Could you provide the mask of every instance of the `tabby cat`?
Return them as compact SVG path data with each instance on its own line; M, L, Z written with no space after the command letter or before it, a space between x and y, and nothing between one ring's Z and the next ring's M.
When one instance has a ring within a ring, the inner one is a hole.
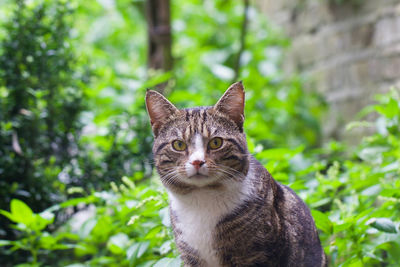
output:
M217 103L211 107L199 107L179 110L158 92L148 90L146 96L146 104L155 139L153 149L155 165L163 183L169 193L171 219L177 247L186 266L315 266L326 266L326 260L314 222L306 205L291 189L276 182L269 173L248 151L243 127L244 117L244 89L242 83L238 82L230 86Z

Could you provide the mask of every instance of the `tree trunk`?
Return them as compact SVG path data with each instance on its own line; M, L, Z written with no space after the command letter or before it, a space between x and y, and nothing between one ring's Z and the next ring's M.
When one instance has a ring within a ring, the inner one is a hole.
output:
M165 71L168 71L172 69L173 60L171 50L171 42L172 44L170 21L170 0L146 0L146 13L148 28L148 69L161 69ZM166 82L157 86L157 89L162 92L166 84Z

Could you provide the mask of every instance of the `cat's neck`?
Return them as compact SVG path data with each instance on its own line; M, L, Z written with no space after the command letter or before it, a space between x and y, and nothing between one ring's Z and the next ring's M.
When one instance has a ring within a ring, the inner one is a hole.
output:
M198 252L200 257L205 260L205 266L220 266L216 251L211 247L214 241L213 230L221 219L231 213L237 208L251 198L254 185L253 179L255 179L254 172L250 169L245 178L229 181L217 187L206 187L197 189L185 194L180 194L169 191L171 210L176 217L176 222L175 227L180 231L176 238L181 239L188 244L190 244L193 249Z

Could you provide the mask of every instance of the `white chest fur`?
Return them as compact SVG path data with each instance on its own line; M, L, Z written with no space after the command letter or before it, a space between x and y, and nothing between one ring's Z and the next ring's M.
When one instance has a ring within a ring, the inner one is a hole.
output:
M181 238L189 245L198 252L200 257L211 267L216 267L220 266L219 260L213 247L213 232L216 225L222 217L230 213L245 200L250 196L250 187L248 182L238 183L240 182L232 182L225 186L224 190L208 189L202 189L196 190L186 195L177 195L170 192L170 204L173 211L177 217L177 223L176 227L182 232Z

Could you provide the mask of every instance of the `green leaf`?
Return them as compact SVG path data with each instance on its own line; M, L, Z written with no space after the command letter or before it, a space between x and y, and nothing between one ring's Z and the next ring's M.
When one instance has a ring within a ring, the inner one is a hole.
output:
M96 202L99 198L93 195L91 195L87 197L77 198L71 199L64 202L59 205L61 206L59 207L64 208L72 206L75 206L82 203L87 204Z
M147 261L142 263L136 266L139 267L153 267L153 266L156 262L156 260L149 260L151 261Z
M163 258L156 262L153 266L154 267L180 267L182 263L181 259L178 257L176 258Z
M380 195L386 197L400 198L400 190L396 188L389 188L382 190L382 191Z
M78 233L81 238L85 238L89 236L93 229L96 225L98 221L97 218L91 218L89 219L83 223L78 232Z
M391 219L387 218L373 218L369 220L368 220L366 224L369 225L370 225L374 228L382 232L391 233L397 233L397 231L396 226Z
M11 201L10 210L11 208L11 213L15 219L14 222L21 223L28 225L32 222L33 218L33 211L22 201L18 199L14 199Z
M47 250L54 250L54 246L55 246L57 242L56 238L55 238L48 233L43 233L40 239L40 243L41 247Z
M127 245L129 241L129 237L124 233L118 233L118 234L111 236L108 242L107 246L112 253L116 254L120 254L125 253L125 248Z
M163 227L164 226L157 226L153 228L145 235L145 239L151 239L155 238L156 235L162 231Z
M8 240L0 240L0 247L5 246L11 245L14 243L12 241Z
M304 146L300 146L294 149L282 148L276 148L265 150L257 154L257 157L264 159L282 160L289 159L287 160L292 159L293 156L303 151L304 150Z
M337 233L348 229L354 224L351 222L344 222L346 223L338 224L334 225L334 233Z
M310 203L310 207L313 208L317 208L321 206L323 206L331 202L333 200L329 197L323 198L323 196L321 196L321 199L312 203Z
M159 211L159 214L162 220L162 224L167 227L170 227L171 225L169 210L169 208L167 207L164 208Z
M317 210L311 210L312 215L315 221L317 228L328 234L332 233L333 227L333 225L331 221L327 215Z
M95 245L91 244L86 244L83 242L79 242L75 247L75 255L79 257L82 257L88 255L93 255L97 253L98 249L99 248Z
M382 153L386 151L388 151L388 147L377 146L375 147L367 147L361 150L358 154L358 155L362 160L373 163L381 163L382 161Z
M371 186L365 189L361 192L361 195L367 196L371 197L369 196L374 196L379 194L382 189L380 184L376 184L376 185Z
M173 241L172 240L168 240L162 244L159 250L161 255L165 255L166 254L172 250Z
M398 161L394 162L393 162L383 167L382 167L381 171L383 172L387 172L396 171L400 169L400 162Z
M6 217L10 220L14 222L18 222L15 220L17 220L14 216L14 215L9 212L4 210L0 210L0 214Z
M34 214L31 224L29 224L29 226L32 230L36 231L40 231L44 229L45 227L53 222L54 218L53 216L53 218L49 220L44 218L40 215L38 214Z
M386 105L378 105L375 107L376 111L390 119L396 116L399 112L399 105L397 101L394 99L392 97Z
M136 262L136 260L140 258L147 250L150 244L151 243L147 241L145 242L134 243L132 246L131 245L128 249L126 253L127 253L127 257L130 262L130 266L134 266Z

